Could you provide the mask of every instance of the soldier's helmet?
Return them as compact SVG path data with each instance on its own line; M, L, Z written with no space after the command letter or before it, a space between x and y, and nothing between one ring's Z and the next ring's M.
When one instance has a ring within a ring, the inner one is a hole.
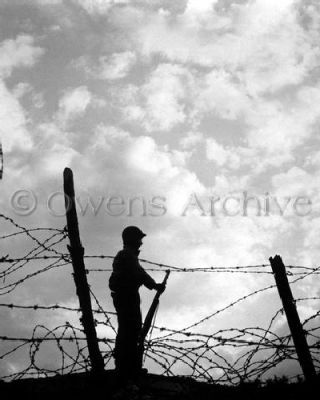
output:
M122 235L123 242L126 244L134 243L139 240L140 240L147 235L146 234L136 226L128 226L123 230Z

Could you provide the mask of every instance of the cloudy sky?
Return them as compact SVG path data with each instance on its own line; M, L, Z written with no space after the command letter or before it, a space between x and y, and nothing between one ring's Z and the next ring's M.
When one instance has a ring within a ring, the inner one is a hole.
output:
M158 262L188 267L266 264L270 255L281 254L286 264L313 266L319 261L319 177L320 153L318 132L320 117L319 43L320 5L316 0L30 0L0 0L0 134L4 155L4 172L1 187L0 211L27 226L64 227L64 221L61 194L63 168L69 165L74 171L82 240L88 254L114 254L121 247L120 234L125 225L139 225L147 234L141 256ZM272 279L249 276L178 274L171 276L159 319L168 326L181 327L254 290L272 283ZM37 298L47 304L66 302L77 304L71 284L60 284L60 292L46 287L46 277L16 295L22 302L33 303L36 287L41 287ZM244 326L264 326L266 322L261 312L266 299L261 297L238 312L234 322ZM311 278L307 284L296 289L298 294L320 295ZM108 308L112 309L105 279L97 288ZM313 302L299 310L304 318L319 307ZM281 306L274 291L269 299L270 313ZM14 253L17 249L1 243L0 253ZM229 317L205 328L213 330L225 325ZM26 320L15 319L7 314L6 318L23 328ZM22 238L18 249L26 249Z

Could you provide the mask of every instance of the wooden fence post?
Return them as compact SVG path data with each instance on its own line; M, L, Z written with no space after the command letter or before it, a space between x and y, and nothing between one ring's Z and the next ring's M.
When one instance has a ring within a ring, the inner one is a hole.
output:
M80 239L76 208L73 175L71 168L64 168L64 188L66 215L68 232L70 243L68 247L71 256L74 274L73 274L80 306L82 312L82 316L81 320L87 340L89 355L92 367L92 372L97 373L104 371L104 361L99 349L92 310L90 293L86 275L84 260L84 249L82 246Z
M304 332L296 307L287 276L285 266L280 256L276 255L274 258L270 257L269 259L275 278L276 283L286 316L296 350L297 356L306 380L313 380L316 374L312 359Z

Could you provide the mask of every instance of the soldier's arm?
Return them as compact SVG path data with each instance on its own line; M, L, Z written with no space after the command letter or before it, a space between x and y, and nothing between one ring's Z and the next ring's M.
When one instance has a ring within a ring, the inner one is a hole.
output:
M165 285L161 283L156 283L152 277L146 272L140 264L139 265L140 272L141 274L142 282L147 288L151 290L154 289L159 291L162 293L165 289Z
M143 268L139 263L138 266L138 271L142 284L151 290L157 288L157 284L154 280Z

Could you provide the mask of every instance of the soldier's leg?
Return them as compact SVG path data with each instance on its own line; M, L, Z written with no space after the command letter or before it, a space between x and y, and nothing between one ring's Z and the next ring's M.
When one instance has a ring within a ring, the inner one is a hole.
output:
M115 346L114 354L115 362L115 366L118 373L124 376L127 375L127 362L126 358L127 352L126 345L127 347L127 338L126 340L128 325L127 321L128 317L128 311L126 306L127 302L119 295L113 294L113 300L115 308L117 313L118 327Z
M138 340L141 329L141 323L140 300L138 296L113 296L114 303L118 319L118 329L115 348L115 365L119 374L125 377L133 377L140 365L138 353Z
M134 313L135 316L134 321L133 332L135 345L134 346L135 355L134 356L134 369L136 373L140 371L142 368L142 364L143 354L140 350L138 346L139 342L139 340L142 328L142 319L140 307L140 300L136 305Z

